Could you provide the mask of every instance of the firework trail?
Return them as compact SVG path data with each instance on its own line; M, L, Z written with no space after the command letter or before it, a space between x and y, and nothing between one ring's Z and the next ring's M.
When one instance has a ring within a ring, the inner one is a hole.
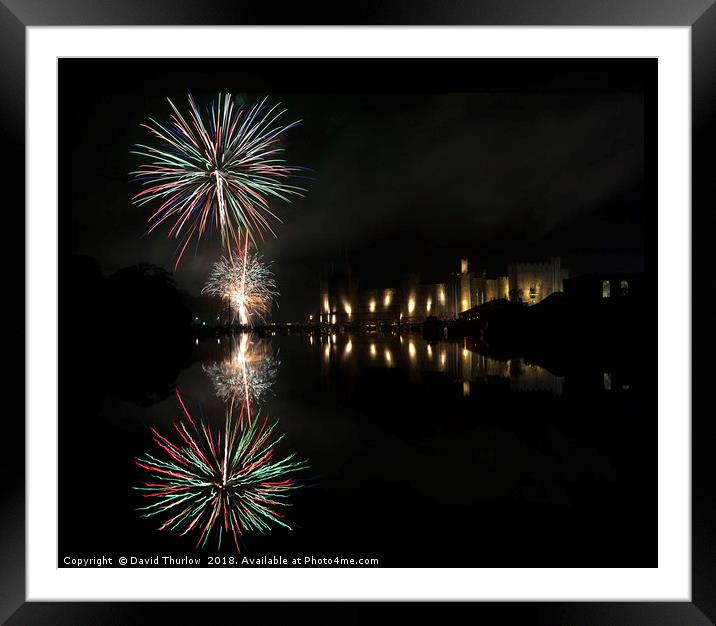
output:
M240 257L232 259L223 257L213 265L207 282L202 290L203 294L223 299L230 307L232 314L232 321L238 320L243 325L249 325L254 320L264 321L271 311L274 300L278 295L274 278L269 265L262 262L261 256L250 252L247 245Z
M276 423L269 423L268 418L250 423L234 417L231 411L227 411L225 427L215 432L204 422L195 423L177 390L177 397L185 417L174 425L176 439L172 441L152 429L154 441L158 449L158 457L148 453L134 460L136 465L151 474L147 480L136 487L151 504L137 509L143 517L157 517L164 520L158 529L177 532L181 535L198 534L197 547L204 547L213 535L216 539L220 550L224 535L231 535L237 551L241 553L242 537L248 533L266 534L276 525L292 529L281 509L291 505L288 501L290 492L300 487L293 474L309 467L304 461L295 461L293 453L281 459L275 459L275 447L282 438L273 436Z
M228 359L201 366L211 381L216 395L225 402L237 405L248 404L247 410L252 405L258 404L267 394L275 382L280 361L271 352L271 347L269 343L264 341L252 342L247 334L243 334L240 339L232 338Z
M302 196L305 190L287 183L288 179L303 171L300 167L289 165L283 160L281 142L286 131L298 125L300 121L283 124L279 122L286 111L278 104L269 107L266 98L247 109L236 103L230 94L219 95L203 116L193 96L188 95L189 109L186 116L167 98L172 111L169 123L163 124L151 118L143 127L149 130L157 142L156 147L138 144L132 152L146 161L136 171L130 172L131 179L145 187L131 198L136 205L154 204L159 206L149 219L149 234L166 221L172 222L168 235L178 240L177 268L189 241L196 237L197 241L212 227L220 232L223 246L230 256L233 246L240 250L242 235L255 242L257 237L263 240L265 231L272 233L271 221L280 221L270 208L269 201L273 197L289 202L292 196Z

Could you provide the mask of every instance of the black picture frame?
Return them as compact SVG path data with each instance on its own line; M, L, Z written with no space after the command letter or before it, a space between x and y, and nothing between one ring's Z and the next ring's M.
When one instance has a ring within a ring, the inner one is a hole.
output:
M716 11L713 0L498 0L477 1L453 0L367 0L343 9L341 3L295 3L286 6L237 0L186 0L180 4L169 0L0 0L0 133L9 159L2 169L3 182L25 180L25 46L27 26L205 25L432 25L691 26L692 68L692 222L702 234L707 234L716 186L710 158L716 135ZM714 432L712 411L699 411L694 401L692 415L679 416L692 422L692 602L472 602L467 609L474 621L517 621L542 624L708 624L716 621L716 487L710 453ZM201 623L209 614L202 603L61 602L25 602L25 448L17 443L25 438L24 424L13 411L5 421L4 471L0 547L0 617L8 624L76 624L168 622L170 612L178 614L172 621ZM244 603L239 614L234 603L216 603L209 609L212 620L218 612L231 611L235 618L271 620L317 617L319 608L310 603L285 603L267 608L263 603ZM394 603L331 603L320 606L320 617L343 623L360 622L378 613L389 620L392 613L404 620L407 606ZM705 357L714 343L714 329L693 310L692 332L696 331L695 357ZM694 263L692 285L699 286L692 303L705 298L711 280L706 267ZM693 400L706 399L709 368L694 368ZM10 192L2 194L8 206L25 206L24 184L3 185ZM420 605L421 618L444 618L445 605ZM17 367L6 383L11 390L24 386L24 367ZM23 275L16 271L11 289L17 294L24 292ZM23 211L16 211L16 233L24 232ZM22 336L14 324L12 334Z

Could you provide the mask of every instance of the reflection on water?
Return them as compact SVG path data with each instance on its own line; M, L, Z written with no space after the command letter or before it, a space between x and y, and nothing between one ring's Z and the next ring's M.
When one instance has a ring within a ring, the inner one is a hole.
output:
M248 334L243 334L238 337L231 337L225 341L225 350L222 360L206 362L202 367L209 378L218 397L225 402L240 405L245 402L254 405L262 401L275 383L280 362L273 352L269 341L253 337Z
M218 426L192 418L178 390L176 396L184 415L175 423L173 437L165 436L152 429L156 452L146 453L135 460L136 465L149 474L149 478L135 488L149 504L136 508L141 516L161 519L159 530L170 530L182 536L192 534L197 536L196 548L205 547L212 537L218 551L229 536L237 551L244 549L243 538L247 533L268 533L275 524L292 530L284 511L291 503L286 500L290 492L302 486L293 475L308 466L305 462L295 460L293 454L277 460L272 450L282 437L275 434L276 422L270 423L267 418L256 415L252 421L247 412L247 403L235 411L231 405L226 411L224 425Z
M653 474L656 440L653 382L621 357L601 360L588 352L580 362L548 360L550 371L519 358L501 361L484 355L469 342L426 341L417 336L346 333L310 335L275 329L265 335L209 335L189 338L190 352L166 364L165 351L125 357L122 370L137 377L118 397L98 366L76 377L68 391L80 417L64 411L61 463L60 554L190 554L194 548L234 557L238 548L256 555L378 557L384 567L612 567L655 566L656 526L652 524L656 501ZM251 451L266 417L280 422L261 446ZM235 419L249 405L252 418L227 423L228 409ZM426 519L436 540L424 550ZM87 425L103 446L87 446ZM310 469L281 469L304 460L310 460ZM178 387L194 426L172 392ZM79 354L74 366L84 368L91 359ZM128 486L147 487L127 498ZM87 467L102 466L103 472L87 472ZM76 490L77 475L86 487Z
M402 369L414 380L419 381L421 377L433 373L440 373L453 380L460 382L463 395L470 396L476 387L488 385L507 385L510 392L548 392L555 396L562 396L564 379L537 365L531 364L520 358L514 358L503 361L490 358L473 350L465 343L440 341L431 343L419 337L407 336L386 336L369 334L343 335L331 334L308 338L308 343L313 348L319 347L322 353L322 373L326 376L332 376L337 368L347 370L357 376L363 368L379 368Z
M156 517L162 520L159 530L171 530L182 536L192 534L198 535L196 547L205 547L212 537L216 550L221 550L222 542L230 537L238 553L246 549L243 538L248 534L266 534L276 526L293 529L286 515L290 493L303 484L293 475L308 467L307 463L296 459L294 453L278 459L274 448L284 437L275 433L276 422L270 422L261 404L275 382L279 363L268 341L244 333L216 341L222 353L220 359L202 363L202 369L211 381L216 396L226 404L222 418L207 416L198 421L191 415L177 388L176 396L182 411L171 436L162 434L152 428L156 453L146 453L135 460L136 465L151 476L136 488L150 504L136 508L142 517Z

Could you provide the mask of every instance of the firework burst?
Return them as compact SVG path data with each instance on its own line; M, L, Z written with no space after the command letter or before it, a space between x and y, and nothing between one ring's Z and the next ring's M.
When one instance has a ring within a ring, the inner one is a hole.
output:
M237 552L241 552L242 538L247 533L267 533L276 525L292 529L282 510L289 505L289 493L301 486L292 475L308 467L304 461L295 461L293 453L281 459L275 459L276 444L283 438L274 436L275 425L266 418L249 422L235 417L228 410L224 428L215 432L204 422L194 423L177 390L177 396L185 417L173 425L177 436L174 442L152 429L154 441L159 451L158 456L147 454L136 459L136 465L150 473L150 478L136 487L151 504L137 509L143 517L158 517L164 519L159 529L177 532L181 535L198 534L197 547L204 547L212 536L216 538L220 550L224 535L232 536Z
M266 396L275 382L280 361L272 353L270 344L264 341L253 342L247 334L243 334L240 339L232 338L229 356L222 361L201 365L204 371L210 379L214 388L216 395L225 402L237 405L256 405Z
M263 240L265 231L273 233L272 222L280 221L269 206L269 199L276 198L290 202L291 196L302 196L305 190L287 183L288 179L301 172L302 168L286 164L282 157L281 141L285 132L298 125L300 121L282 124L281 119L286 112L277 104L269 107L266 98L247 109L237 104L230 94L220 95L203 116L193 96L188 95L189 109L186 116L168 99L172 112L169 123L162 124L153 119L141 126L149 130L158 143L156 147L138 144L132 152L147 161L130 173L131 179L145 187L131 198L136 205L154 204L158 206L149 219L149 234L166 221L172 223L168 235L179 240L175 270L190 240L199 239L212 227L220 232L222 244L231 256L232 247L240 248L242 235L256 242L257 237Z
M271 311L274 300L278 295L274 279L269 265L263 263L261 257L245 248L243 254L238 258L231 259L223 257L213 265L207 282L202 290L203 294L223 299L229 306L232 313L232 321L239 320L242 325L250 325L254 320L264 321Z

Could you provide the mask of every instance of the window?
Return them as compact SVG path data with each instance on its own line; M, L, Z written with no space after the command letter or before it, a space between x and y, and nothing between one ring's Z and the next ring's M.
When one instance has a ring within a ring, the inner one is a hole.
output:
M626 280L622 280L620 284L620 288L621 296L625 297L629 295L629 288L628 281Z
M609 298L610 296L610 283L607 279L602 282L602 297L605 298Z

